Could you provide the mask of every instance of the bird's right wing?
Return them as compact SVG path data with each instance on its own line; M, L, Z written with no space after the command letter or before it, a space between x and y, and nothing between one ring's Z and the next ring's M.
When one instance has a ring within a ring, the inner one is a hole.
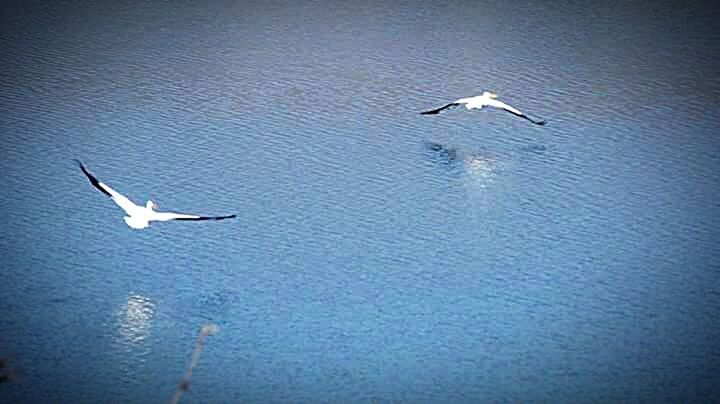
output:
M545 120L536 121L517 109L499 100L491 99L485 103L489 106L502 109L512 114L527 120L537 125L545 125Z
M210 220L220 220L234 218L237 216L235 214L222 216L201 216L188 214L184 214L172 212L153 212L151 220L163 221L176 220L195 221Z
M459 105L461 104L457 102L453 102L445 105L439 108L434 109L432 110L424 111L420 113L425 115L430 114L437 114L442 111L449 108Z
M98 181L84 166L78 159L73 160L77 163L82 171L89 180L91 184L103 193L108 196L122 209L129 215L136 211L140 207L126 197L102 182Z

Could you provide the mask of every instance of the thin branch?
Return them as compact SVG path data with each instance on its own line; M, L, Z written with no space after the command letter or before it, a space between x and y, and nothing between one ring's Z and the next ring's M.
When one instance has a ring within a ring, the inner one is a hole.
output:
M16 376L13 368L8 364L8 360L4 358L0 358L0 384L8 382L17 382L18 380Z
M183 393L189 390L190 382L193 370L197 365L203 348L205 337L216 333L220 329L215 325L213 324L203 325L197 339L195 348L192 354L191 362L178 386L170 403L174 404L178 403Z

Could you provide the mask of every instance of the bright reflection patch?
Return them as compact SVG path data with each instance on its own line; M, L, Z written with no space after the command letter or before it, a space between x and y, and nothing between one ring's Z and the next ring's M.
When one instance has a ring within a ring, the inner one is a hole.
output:
M483 190L491 185L497 169L497 162L492 158L476 155L468 155L463 160L464 171L468 184L472 187L479 190Z
M143 342L149 335L155 311L155 306L148 298L138 295L131 295L125 304L121 306L118 311L119 331L124 340L132 344L137 344Z

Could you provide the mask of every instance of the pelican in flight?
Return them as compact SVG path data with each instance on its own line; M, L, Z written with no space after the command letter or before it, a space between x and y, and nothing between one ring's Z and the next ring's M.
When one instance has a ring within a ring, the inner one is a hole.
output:
M485 90L480 96L466 98L462 98L435 109L421 112L421 114L427 115L430 114L437 114L446 109L464 104L467 109L480 109L484 107L493 107L502 109L508 112L525 119L537 125L545 125L545 120L536 121L526 115L517 109L498 100L496 94Z
M100 181L89 172L79 160L75 159L75 161L93 186L112 199L128 215L123 218L125 222L130 228L137 229L142 229L149 226L149 222L154 221L187 220L185 221L218 220L236 218L236 214L224 216L201 216L168 212L158 212L154 210L157 206L153 201L148 200L145 206L137 205L129 199L116 191L106 184Z

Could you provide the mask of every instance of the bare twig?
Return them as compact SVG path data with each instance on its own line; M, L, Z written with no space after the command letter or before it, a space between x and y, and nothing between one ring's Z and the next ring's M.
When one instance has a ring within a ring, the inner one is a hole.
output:
M176 390L170 404L177 404L179 401L183 393L189 389L193 368L197 366L201 352L203 348L205 337L216 333L219 329L215 324L210 324L202 326L197 339L195 348L192 354L191 362L186 370L184 375Z
M17 382L18 380L16 376L13 368L9 365L9 361L4 358L0 358L0 384L8 382Z

